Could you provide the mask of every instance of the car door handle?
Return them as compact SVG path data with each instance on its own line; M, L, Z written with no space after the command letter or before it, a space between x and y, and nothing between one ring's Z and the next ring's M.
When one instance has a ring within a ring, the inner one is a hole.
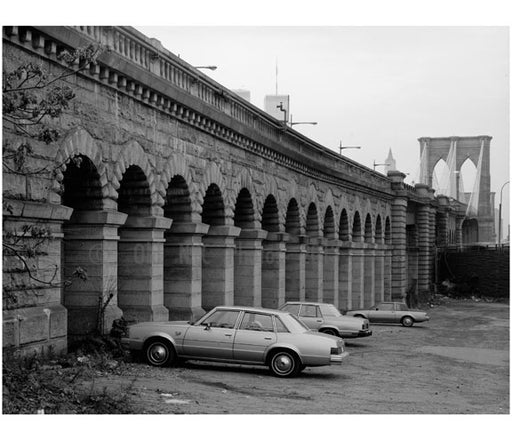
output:
M268 340L272 340L272 338L270 337L266 337L263 339Z
M226 334L224 335L230 337L233 335L231 334Z
M323 321L321 320L317 320L315 321L321 323Z

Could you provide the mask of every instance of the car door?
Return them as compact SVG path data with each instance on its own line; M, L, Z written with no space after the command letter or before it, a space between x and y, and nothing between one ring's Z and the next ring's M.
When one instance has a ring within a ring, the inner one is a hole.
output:
M184 338L183 345L183 352L186 357L203 358L233 360L233 347L235 332L235 326L239 318L240 311L236 310L218 310L201 322L200 325L194 325L189 328Z
M375 322L386 323L395 322L396 313L394 309L394 303L381 303L375 306L375 310L370 310L369 314L370 318L370 321Z
M314 305L303 304L300 311L299 317L309 328L313 330L317 330L320 328L324 321L318 306Z
M273 322L272 315L258 312L245 312L235 335L233 352L235 360L246 362L251 362L264 363L264 355L267 347L276 342L276 335Z

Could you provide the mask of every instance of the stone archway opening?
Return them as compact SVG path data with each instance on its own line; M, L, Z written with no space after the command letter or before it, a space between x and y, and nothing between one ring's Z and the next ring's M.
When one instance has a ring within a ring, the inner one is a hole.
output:
M320 238L320 230L319 217L316 205L313 202L309 204L306 220L307 247L306 260L306 287L305 296L306 300L315 301L321 301L323 293L323 247Z
M350 228L348 215L346 209L343 209L341 213L340 219L339 230L339 236L340 240L345 241L349 241L350 239Z
M392 244L391 227L391 222L389 217L386 217L385 225L384 240L385 244L387 245L391 245Z
M478 220L473 218L471 219L466 218L462 224L462 240L463 244L477 243L479 241Z
M285 301L304 300L305 296L306 245L302 234L299 207L295 197L288 202L285 220L285 231L289 236L289 241L286 247L285 276Z
M383 242L383 234L381 217L379 214L376 219L375 232L375 242L379 244L382 244Z
M262 229L263 229L269 232L276 232L276 233L280 231L279 224L279 212L277 203L275 197L272 195L268 195L265 201L262 213Z
M224 200L220 188L215 184L211 184L207 189L204 197L202 211L202 222L211 226L221 226L226 224Z
M361 220L360 215L358 211L356 211L354 215L354 217L352 227L352 241L354 242L358 242L362 241L362 233Z
M268 234L257 227L255 216L255 211L251 194L247 188L242 188L237 197L235 205L234 218L234 222L235 226L241 229L240 234L235 240L234 269L234 303L237 305L256 306L261 306L262 239Z
M71 284L65 282L63 288L63 303L68 312L68 337L70 341L93 334L108 332L113 320L122 314L117 307L117 227L124 222L126 215L118 215L114 212L104 211L104 203L101 183L98 171L91 159L83 155L75 155L67 164L62 183L63 188L62 205L73 207L73 213L69 221L63 224L62 280L72 280ZM73 275L79 267L88 275L85 281L74 279ZM102 306L108 301L109 307L102 312Z
M364 241L367 243L371 243L373 238L373 231L371 218L370 214L367 214L365 221L364 237Z
M335 226L333 210L332 210L331 206L328 206L325 213L324 220L324 229L323 227L324 232L323 234L325 238L334 239L335 237Z
M118 211L127 215L126 222L119 229L117 283L118 281L118 304L121 309L126 320L131 321L159 321L168 319L168 312L163 303L162 267L158 262L163 260L163 239L164 229L163 218L152 217L152 195L148 179L143 170L137 165L130 165L123 174L118 191Z

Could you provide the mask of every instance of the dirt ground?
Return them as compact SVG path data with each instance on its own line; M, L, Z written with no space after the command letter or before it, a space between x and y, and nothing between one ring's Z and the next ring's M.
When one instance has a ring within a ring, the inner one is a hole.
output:
M346 345L350 355L343 365L314 368L307 368L298 378L280 379L272 376L266 368L188 362L180 368L152 368L140 362L129 363L120 375L108 374L83 385L122 391L130 387L130 397L138 414L509 414L509 304L447 300L429 310L431 321L408 328L397 325L373 325L373 337L357 340L347 340Z

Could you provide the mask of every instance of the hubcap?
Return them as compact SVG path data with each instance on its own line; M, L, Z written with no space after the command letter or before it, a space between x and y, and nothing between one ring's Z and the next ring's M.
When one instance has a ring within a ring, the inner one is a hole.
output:
M288 373L293 367L293 361L289 356L285 354L281 354L274 359L274 366L276 370L277 371L282 374Z
M166 359L168 354L167 349L163 346L159 344L150 347L149 356L152 362L159 363L164 362Z

